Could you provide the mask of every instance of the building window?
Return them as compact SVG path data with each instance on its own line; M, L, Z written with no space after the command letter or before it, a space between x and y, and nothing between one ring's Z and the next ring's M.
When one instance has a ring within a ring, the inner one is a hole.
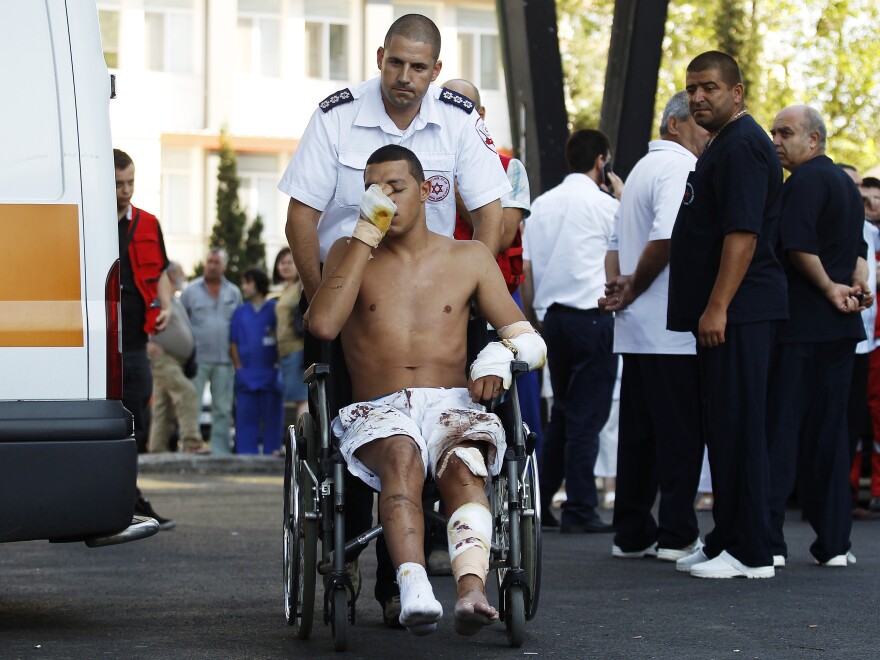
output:
M163 149L161 156L161 170L162 226L167 234L176 234L193 235L199 233L201 229L192 208L192 181L190 167L189 151L182 149Z
M99 17L99 22L102 39L102 45L105 61L108 68L113 69L118 68L119 44L119 12L115 10L111 10L99 9L98 13Z
M240 180L239 191L239 200L242 208L246 212L249 224L258 214L262 219L264 227L262 236L265 242L267 236L283 236L286 214L280 210L277 186L277 155L239 154L237 156L237 172Z
M245 74L270 77L280 77L280 32L281 28L279 0L239 0L238 9L238 72Z
M349 37L349 0L306 0L305 7L306 22L305 27L305 72L308 77L343 81L349 79L348 55Z
M145 61L147 69L172 73L192 73L194 69L193 46L193 35L194 23L193 0L144 0L145 18Z
M460 66L461 77L472 82L481 90L499 90L501 86L500 45L498 34L496 15L491 11L462 8L458 8L458 55Z

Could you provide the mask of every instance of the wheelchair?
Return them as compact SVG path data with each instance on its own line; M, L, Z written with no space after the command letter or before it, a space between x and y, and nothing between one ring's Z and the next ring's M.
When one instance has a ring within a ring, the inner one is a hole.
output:
M316 578L319 574L324 577L323 623L330 626L334 649L343 652L347 647L348 626L355 623L355 593L345 568L346 554L366 545L382 533L381 524L347 541L344 526L345 497L344 478L347 467L331 433L327 389L330 365L318 362L307 370L304 377L309 389L310 407L317 414L303 413L295 427L289 427L286 438L283 527L284 609L286 620L299 640L310 638L315 617ZM516 377L528 371L527 363L514 361L511 365L513 380L510 390L487 408L501 419L508 441L500 473L489 481L489 503L493 521L489 571L495 571L498 585L500 619L504 622L510 647L518 648L524 643L526 622L534 618L539 604L541 568L541 517L538 472L535 452L536 437L522 422L516 390ZM425 505L426 515L445 525L445 519Z

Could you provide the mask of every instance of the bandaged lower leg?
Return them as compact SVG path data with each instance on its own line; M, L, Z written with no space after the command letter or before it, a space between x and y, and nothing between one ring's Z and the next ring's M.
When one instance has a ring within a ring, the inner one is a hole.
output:
M467 503L458 508L449 518L447 529L449 552L453 574L457 583L466 574L475 574L484 584L488 571L489 565L490 541L492 529L492 515L486 506L474 503Z
M397 570L397 582L400 589L401 605L400 624L407 628L416 635L425 635L435 631L443 613L442 605L436 600L424 566L413 562L405 562Z

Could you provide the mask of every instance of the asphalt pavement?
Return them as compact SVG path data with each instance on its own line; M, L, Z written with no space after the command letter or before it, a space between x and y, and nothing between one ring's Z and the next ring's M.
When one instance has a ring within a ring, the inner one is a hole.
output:
M92 550L81 544L17 543L0 545L0 658L334 658L329 629L317 622L310 641L295 640L283 617L281 556L282 460L203 457L150 457L142 462L140 484L160 514L177 519L177 528L139 542ZM880 522L855 522L852 539L858 563L843 569L816 568L807 549L814 536L797 511L790 511L786 532L791 550L787 567L770 580L700 580L676 572L673 565L652 560L618 560L610 557L611 535L545 535L541 606L522 649L508 649L502 623L468 639L455 635L450 617L454 601L452 577L433 578L436 593L447 613L438 633L424 638L385 628L372 593L375 559L372 547L361 556L364 583L347 658L487 658L542 657L579 658L878 658L880 595ZM711 527L711 514L699 514L704 533Z

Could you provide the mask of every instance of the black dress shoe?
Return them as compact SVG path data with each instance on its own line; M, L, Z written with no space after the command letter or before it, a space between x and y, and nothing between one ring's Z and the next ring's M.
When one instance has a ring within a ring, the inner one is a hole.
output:
M564 534L591 533L612 533L614 530L613 525L604 522L600 519L584 522L586 523L566 524L562 524L559 531Z

